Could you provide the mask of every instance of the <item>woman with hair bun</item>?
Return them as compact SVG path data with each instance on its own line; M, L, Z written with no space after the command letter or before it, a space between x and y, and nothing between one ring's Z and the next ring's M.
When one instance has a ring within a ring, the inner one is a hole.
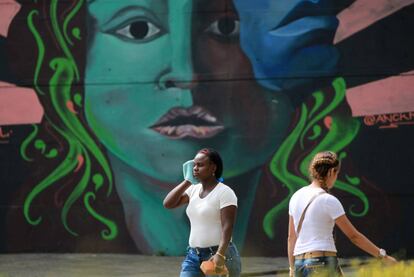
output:
M332 234L335 224L339 227L344 234L357 246L369 254L390 263L397 262L394 258L387 255L385 250L378 247L356 229L349 220L346 215L343 206L336 197L328 193L334 185L340 170L340 162L335 152L325 151L316 154L312 160L309 167L309 172L311 180L311 184L300 189L294 193L289 202L289 209L288 252L290 276L303 277L322 271L327 271L330 276L341 276L342 272L338 263L337 252Z

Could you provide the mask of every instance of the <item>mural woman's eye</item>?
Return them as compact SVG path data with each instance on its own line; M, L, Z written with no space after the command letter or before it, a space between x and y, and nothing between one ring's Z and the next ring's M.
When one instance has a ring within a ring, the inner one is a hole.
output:
M157 36L161 33L161 29L152 23L146 20L137 20L120 29L116 31L116 34L123 36L129 39L136 40L141 40L143 41L150 40Z
M240 28L240 23L238 19L230 17L224 17L222 18L217 20L210 24L206 30L206 31L218 36L231 38L239 36Z

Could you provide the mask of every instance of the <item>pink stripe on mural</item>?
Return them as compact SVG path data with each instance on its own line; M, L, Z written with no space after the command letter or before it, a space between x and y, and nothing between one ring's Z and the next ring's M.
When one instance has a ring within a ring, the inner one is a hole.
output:
M414 71L412 71L401 75L365 84L348 90L346 96L348 102L351 108L353 117L361 116L407 112L414 111Z
M338 14L339 26L333 42L337 43L354 34L364 29L379 20L399 10L404 7L414 3L414 0L357 0L349 7Z
M43 116L44 111L34 90L26 88L18 87L14 85L2 82L0 82L0 126L8 125L31 124L40 122Z
M20 9L21 6L16 1L12 0L0 0L0 35L4 37L7 37L10 24L13 19Z

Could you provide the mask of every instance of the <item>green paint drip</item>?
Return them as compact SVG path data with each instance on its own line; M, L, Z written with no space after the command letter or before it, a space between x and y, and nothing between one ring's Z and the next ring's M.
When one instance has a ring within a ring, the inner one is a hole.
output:
M93 192L86 192L84 196L84 202L85 206L90 214L97 220L103 224L107 226L108 229L102 231L101 233L101 237L106 240L112 240L117 237L118 233L118 229L116 224L112 221L100 215L92 208L91 203L90 205L91 200L95 200L96 196Z
M325 98L323 92L321 91L317 91L312 94L315 100L315 103L313 107L309 113L308 119L312 118L315 112L320 108L323 103Z
M97 191L102 187L104 180L102 175L100 174L95 174L92 179L94 184L95 184L95 191Z
M74 101L77 106L80 107L82 106L82 97L80 93L75 93L74 96Z
M71 100L70 91L71 87L67 85L62 85L60 84L67 83L71 84L73 80L73 76L74 72L72 70L71 64L67 59L61 58L54 58L52 61L50 66L56 71L50 82L51 90L51 98L55 109L58 113L60 118L68 128L69 130L78 140L83 145L93 154L103 169L109 181L108 185L107 196L111 195L113 184L112 174L108 162L99 148L87 132L77 117L70 110L66 108L66 103Z
M54 32L54 34L61 48L65 54L67 59L68 59L70 65L74 71L76 78L77 82L78 80L79 82L80 78L79 72L76 66L72 55L65 41L61 31L59 27L59 23L57 14L57 10L58 0L52 0L51 3L50 15L52 27Z
M44 156L50 159L53 158L57 157L58 153L57 149L54 148L52 149Z
M319 125L315 125L314 127L313 125L313 134L307 138L309 138L309 140L314 140L318 138L321 134L322 130L320 126Z
M58 153L57 149L53 148L46 153L45 153L47 149L46 143L42 140L41 139L37 139L34 144L35 148L39 150L46 158L53 158L57 157Z
M20 149L20 154L24 160L29 162L34 160L30 158L29 159L26 152L29 145L30 144L31 144L37 135L38 133L38 126L33 124L33 126L32 124L33 130L29 136L23 141L21 146Z
M37 139L34 144L35 148L42 151L41 152L43 155L45 148L45 144L43 140L39 139Z
M63 30L64 36L67 42L71 45L73 45L73 43L69 37L67 33L68 27L68 25L73 18L78 12L83 4L83 0L79 0L76 5L71 11L65 19L63 25ZM76 39L80 40L80 32L79 28L73 28L72 30L72 34Z
M264 231L269 238L274 238L275 234L273 228L274 223L279 216L287 207L290 198L295 191L301 187L307 184L306 180L293 174L288 171L288 158L294 146L297 142L302 131L305 125L307 114L307 109L305 105L302 105L300 119L297 125L293 131L282 144L270 163L270 170L274 176L280 180L289 190L289 194L284 200L269 211L266 214L263 221L263 227Z
M338 159L341 160L345 159L347 157L347 153L346 152L342 152L338 155Z
M360 184L360 178L356 177L351 177L347 175L345 175L346 180L351 184L355 186Z
M345 91L346 87L345 84L345 80L342 78L338 78L333 81L332 86L334 87L335 93L333 100L328 105L324 110L310 120L300 138L302 150L303 148L303 143L304 137L307 133L309 129L326 116L331 112L341 103L345 96ZM320 94L323 92L317 91L314 96L315 98L319 97L320 98L322 96L317 96L315 95Z
M39 94L43 95L45 94L40 88L38 85L39 75L39 73L43 63L45 50L45 46L41 37L39 33L36 29L33 22L33 16L35 15L39 15L39 12L36 10L32 10L29 14L27 20L27 22L29 29L33 35L38 49L38 57L37 57L35 70L34 77L34 85Z
M77 162L75 158L77 155L77 149L75 149L74 145L70 145L69 148L70 149L68 154L63 162L50 174L42 181L37 185L34 188L28 195L25 199L24 206L23 205L24 211L24 215L29 224L38 225L41 221L41 216L36 219L32 219L30 215L30 207L34 199L42 192L47 188L56 183L62 178L72 172L76 166ZM68 140L70 144L71 144L71 140Z
M61 219L63 223L66 230L72 234L72 235L77 236L78 234L72 230L71 229L68 225L67 220L67 216L69 212L69 211L75 202L76 201L81 197L87 186L90 179L91 163L88 155L84 150L82 147L81 152L82 154L85 158L85 168L83 176L82 176L80 181L73 190L66 201L65 202L63 208L62 207Z
M359 189L342 181L338 180L335 184L335 188L345 191L357 197L362 203L362 207L363 207L362 211L358 212L353 211L355 207L354 203L350 208L349 211L352 216L357 217L362 217L364 216L368 213L369 209L369 201L367 196Z
M76 27L77 28L73 28L72 30L72 34L76 39L81 40L80 31L80 29Z

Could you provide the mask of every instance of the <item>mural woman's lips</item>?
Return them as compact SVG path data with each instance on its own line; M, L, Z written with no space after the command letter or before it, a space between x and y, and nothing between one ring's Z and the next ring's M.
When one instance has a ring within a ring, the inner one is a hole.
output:
M318 2L304 1L300 1L291 9L273 29L275 30L291 23L300 19L308 17L335 17L335 13L333 11L332 7L324 6L322 1Z
M298 43L311 40L324 44L332 44L332 32L335 33L338 26L338 20L331 7L324 6L322 2L300 1L296 6L292 8L280 22L269 31L272 36L281 37L290 40L295 39Z
M269 33L273 36L278 36L286 38L300 38L304 36L314 36L314 33L330 33L335 32L338 25L338 19L334 16L310 16L306 17L303 17L273 29ZM327 42L332 43L330 38Z
M209 138L213 137L224 130L224 126L219 123L216 117L204 108L199 106L192 106L194 107L187 108L175 107L171 109L165 114L152 126L150 128L164 136L174 139L179 139L189 137L201 139Z

